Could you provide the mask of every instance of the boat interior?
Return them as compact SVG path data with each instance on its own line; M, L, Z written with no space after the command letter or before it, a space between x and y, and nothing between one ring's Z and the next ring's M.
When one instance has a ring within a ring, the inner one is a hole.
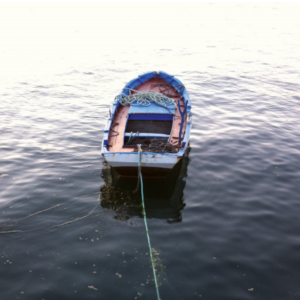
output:
M187 120L186 115L186 110L183 119L178 107L178 100L179 100L181 111L184 112L185 104L174 87L170 86L163 78L153 78L136 87L134 90L139 91L150 91L159 92L173 99L176 104L176 108L172 105L168 106L168 108L152 103L148 106L135 105L125 106L119 105L115 113L110 126L107 149L111 152L132 152L137 144L141 144L144 148L154 141L159 141L164 143L168 143L172 145L178 145L183 140L185 133ZM182 128L181 139L179 136L182 119L184 120ZM177 146L177 151L180 149Z

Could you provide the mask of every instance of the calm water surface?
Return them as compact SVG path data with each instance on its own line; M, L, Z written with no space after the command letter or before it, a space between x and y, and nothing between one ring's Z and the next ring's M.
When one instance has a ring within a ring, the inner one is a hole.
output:
M1 300L20 299L40 300L63 299L156 299L155 290L139 196L131 197L126 191L135 189L136 180L119 179L105 162L100 152L103 131L112 101L126 83L137 75L150 70L163 70L178 77L185 85L192 101L193 126L188 154L166 180L149 180L145 182L147 220L159 278L161 299L300 299L299 281L300 251L300 100L299 61L300 30L296 7L268 4L264 6L214 5L188 6L162 7L153 19L157 6L149 5L146 16L143 8L132 10L126 6L117 10L112 6L39 7L35 6L5 7L6 29L0 31L5 42L1 45L0 94L0 232L22 231L0 235L0 296ZM117 27L108 17L116 14L119 23ZM177 23L181 12L188 16ZM133 31L140 21L140 31ZM55 26L49 21L56 17ZM112 199L119 204L111 204Z

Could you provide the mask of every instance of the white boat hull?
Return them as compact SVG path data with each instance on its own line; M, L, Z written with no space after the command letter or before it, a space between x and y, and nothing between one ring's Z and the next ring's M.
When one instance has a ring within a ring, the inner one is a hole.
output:
M185 151L179 151L182 153L158 153L148 152L142 153L141 162L142 171L143 175L159 177L160 176L164 177L178 162L181 158ZM102 154L105 159L120 175L129 176L137 176L138 158L138 152L123 153L125 152L119 152L111 153L107 152Z

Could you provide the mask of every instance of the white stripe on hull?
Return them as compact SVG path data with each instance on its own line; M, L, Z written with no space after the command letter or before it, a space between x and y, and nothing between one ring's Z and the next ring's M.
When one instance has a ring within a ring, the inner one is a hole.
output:
M172 169L181 157L175 154L175 155L170 154L142 153L141 165L142 167L157 168L161 168ZM137 167L138 163L138 157L137 153L104 153L103 155L108 163L113 167Z

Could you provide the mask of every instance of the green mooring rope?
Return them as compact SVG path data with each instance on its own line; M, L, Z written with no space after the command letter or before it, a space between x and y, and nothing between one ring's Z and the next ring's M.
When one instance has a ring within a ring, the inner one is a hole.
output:
M144 220L146 231L149 249L150 253L150 257L152 265L153 273L156 289L157 295L157 299L160 300L159 290L156 276L156 272L155 270L151 246L149 233L147 224L145 206L144 202L143 183L141 169L141 158L142 152L141 145L139 144L137 145L138 149L138 164L139 174L141 185L141 191L142 203Z

